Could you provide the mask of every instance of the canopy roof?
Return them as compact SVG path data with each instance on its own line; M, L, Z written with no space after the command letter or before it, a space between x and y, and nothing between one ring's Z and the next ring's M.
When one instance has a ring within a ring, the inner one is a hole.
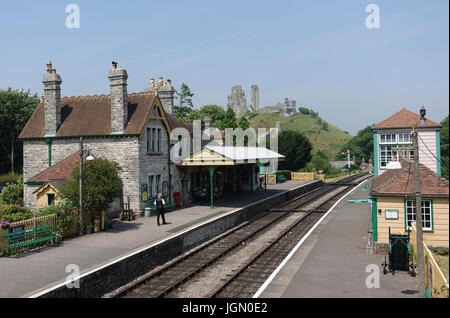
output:
M180 166L204 166L227 165L238 165L242 164L255 163L258 161L265 161L273 159L282 159L285 157L278 153L263 147L226 146L216 145L208 145L203 147L199 150L183 158L178 164Z

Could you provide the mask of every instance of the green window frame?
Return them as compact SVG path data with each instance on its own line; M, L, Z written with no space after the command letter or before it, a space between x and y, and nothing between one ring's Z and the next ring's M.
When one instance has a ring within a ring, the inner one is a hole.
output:
M434 232L434 225L433 204L433 200L426 198L421 199L422 205L423 232ZM404 199L404 209L405 227L405 231L410 231L410 227L409 223L416 220L415 216L416 210L415 203L415 199ZM429 209L429 213L423 213L425 208L425 212Z
M47 204L48 206L53 205L55 205L55 193L47 193Z

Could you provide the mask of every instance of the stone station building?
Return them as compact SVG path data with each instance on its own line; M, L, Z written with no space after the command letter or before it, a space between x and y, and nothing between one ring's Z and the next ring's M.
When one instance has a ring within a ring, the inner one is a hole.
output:
M19 136L24 144L24 200L27 207L38 208L36 191L58 176L60 182L60 167L65 167L67 176L67 161L73 162L71 168L76 164L76 160L67 160L80 154L80 139L83 138L83 149L97 158L104 158L118 163L122 167L121 176L123 183L123 202L130 201L130 210L143 211L146 207L151 206L156 194L162 193L169 207L175 206L180 207L195 200L199 192L203 198L215 191L222 194L227 190L245 188L245 182L250 191L254 191L258 187L257 176L259 169L258 157L250 162L244 158L244 163L233 169L223 166L215 169L221 162L186 163L187 158L181 163L171 159L171 149L187 134L192 138L194 128L192 124L181 121L172 116L175 90L168 79L165 83L161 76L156 84L152 77L149 87L142 92L129 94L127 90L128 72L114 62L108 74L111 94L97 96L61 97L61 78L48 61L47 71L43 78L44 96ZM213 141L207 136L206 140L200 140L200 146ZM283 156L273 153L271 158L263 159L276 159ZM219 149L210 149L211 153L220 153ZM178 133L178 129L183 130L185 135ZM238 175L242 178L231 178Z

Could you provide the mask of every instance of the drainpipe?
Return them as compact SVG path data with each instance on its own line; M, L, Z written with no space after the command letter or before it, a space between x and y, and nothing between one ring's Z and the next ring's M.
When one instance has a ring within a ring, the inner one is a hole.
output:
M168 141L168 194L169 196L168 201L169 203L168 205L171 209L172 205L172 194L171 175L171 162L170 153L171 149L170 144L170 136L168 132L167 131Z
M48 145L48 166L51 167L51 139L49 138L47 138L46 141Z

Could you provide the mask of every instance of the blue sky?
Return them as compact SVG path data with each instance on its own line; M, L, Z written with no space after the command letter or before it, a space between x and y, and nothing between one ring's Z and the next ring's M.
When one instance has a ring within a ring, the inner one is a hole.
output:
M261 106L273 105L287 97L297 100L297 106L313 108L319 115L330 123L353 134L368 125L380 122L403 107L416 111L425 104L430 120L439 121L448 115L449 97L449 5L447 0L345 1L283 1L247 0L121 1L42 0L38 1L4 0L0 2L0 33L2 41L0 49L0 89L8 88L30 89L32 93L42 94L42 77L45 71L45 62L50 59L63 80L63 96L102 94L109 94L108 72L114 59L129 72L129 92L141 91L148 86L150 77L170 78L178 89L183 82L189 85L194 95L194 105L217 104L224 106L233 85L241 84L250 103L250 85L259 84ZM371 3L377 4L380 9L380 29L366 29L366 6ZM66 6L73 3L80 7L80 29L66 29Z

